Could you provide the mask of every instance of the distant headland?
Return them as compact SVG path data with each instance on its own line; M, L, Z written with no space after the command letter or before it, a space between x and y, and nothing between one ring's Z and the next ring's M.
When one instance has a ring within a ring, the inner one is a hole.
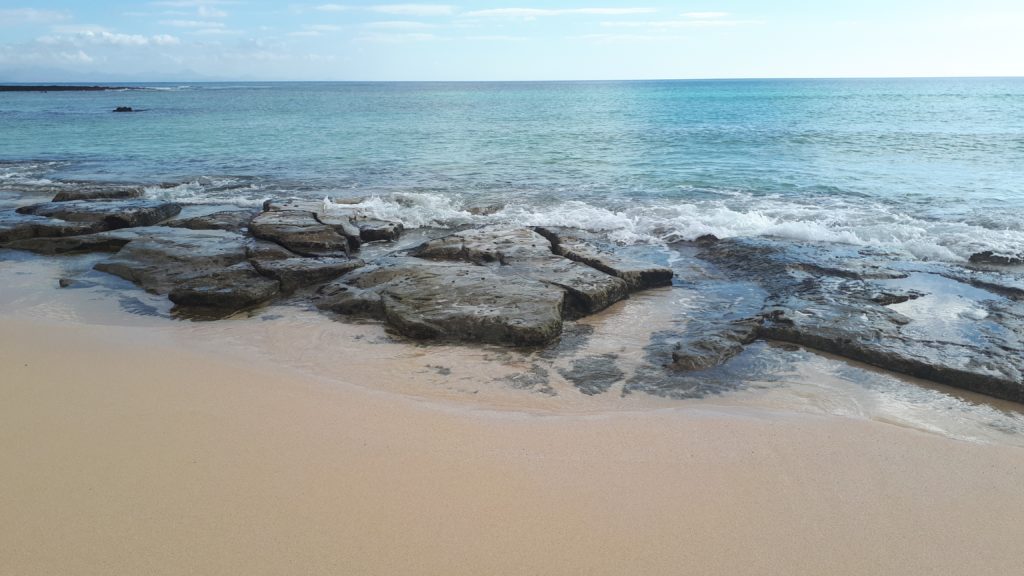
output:
M38 92L61 91L97 91L120 90L141 90L141 87L118 86L101 86L95 85L91 86L81 85L0 85L0 92Z

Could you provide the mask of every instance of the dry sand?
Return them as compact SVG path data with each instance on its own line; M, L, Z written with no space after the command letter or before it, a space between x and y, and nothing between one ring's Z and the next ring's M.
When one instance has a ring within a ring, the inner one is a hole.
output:
M493 410L322 380L259 358L222 354L143 327L94 326L34 319L0 318L0 575L111 574L787 574L1020 574L1024 558L1024 449L997 445L973 444L871 421L690 404L676 408L577 414Z

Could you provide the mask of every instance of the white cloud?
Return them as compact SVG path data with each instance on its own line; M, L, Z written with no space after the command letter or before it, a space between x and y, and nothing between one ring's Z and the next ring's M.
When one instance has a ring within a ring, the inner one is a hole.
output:
M313 25L308 27L309 30L321 32L328 31L337 31L342 29L342 27L337 25L323 24L318 25Z
M67 11L39 10L31 8L20 8L18 9L0 9L0 26L14 26L28 24L48 24L68 20L72 17Z
M547 9L543 8L502 8L478 10L464 13L463 16L470 17L498 17L521 18L532 18L549 16L572 15L601 15L610 16L652 13L658 11L654 8L638 7L604 8L594 7L586 8Z
M701 20L695 19L689 20L636 21L622 21L602 22L600 26L607 27L632 28L663 29L700 28L729 27L754 23L753 21L708 19Z
M224 23L214 21L182 20L166 20L161 22L161 24L175 27L186 28L194 28L211 29L224 28Z
M414 21L377 21L364 24L364 27L374 29L397 30L415 30L420 29L435 28L437 25Z
M61 52L57 54L60 59L70 63L85 64L93 62L95 60L89 55L80 49L75 52Z
M374 12L396 15L411 16L441 16L453 14L455 11L455 7L450 5L432 4L390 4L384 5L369 6L368 9Z
M685 18L698 19L715 19L728 17L731 14L727 12L687 12L680 15Z
M220 5L238 4L239 2L235 0L160 0L149 3L152 5L157 6L183 8L199 8Z
M94 26L88 26L74 27L58 27L65 33L61 35L40 37L36 40L42 44L55 45L70 45L74 46L89 45L137 46L158 45L162 46L179 44L180 40L174 36L166 34L160 34L151 36L117 33Z
M663 35L659 34L655 35L635 34L588 34L572 37L575 39L605 43L627 43L650 42L659 42L680 40L683 37L672 35Z
M223 18L228 16L228 12L221 10L205 5L200 5L197 10L197 15L202 18Z
M359 42L394 44L429 41L437 38L435 35L427 33L375 33L358 36L355 40Z
M336 12L347 11L353 9L350 7L345 5L335 4L324 4L313 7L315 10L329 12Z

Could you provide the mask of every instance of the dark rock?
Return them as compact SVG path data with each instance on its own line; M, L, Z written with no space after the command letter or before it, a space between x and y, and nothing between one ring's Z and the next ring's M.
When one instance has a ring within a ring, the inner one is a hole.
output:
M1016 302L1000 298L997 290L978 291L967 286L990 283L992 274L954 272L953 268L935 264L925 272L894 271L866 261L859 253L845 253L842 247L792 243L768 239L727 239L707 248L700 254L736 277L757 281L770 293L761 315L760 337L798 344L877 366L885 369L1015 401L1024 401L1024 345ZM936 303L954 302L972 312L941 319L944 311L937 308L921 314L922 307L898 309L914 313L909 316L897 311L899 303L930 296Z
M246 243L246 256L251 260L259 260L263 261L288 259L298 257L297 254L276 243L262 240L251 240Z
M363 242L388 241L393 241L399 238L404 229L402 223L371 219L357 219L354 223L358 226L360 233L360 237Z
M290 293L300 288L325 283L358 268L364 266L364 262L358 259L336 258L325 257L317 258L295 258L261 260L253 259L251 263L260 274L279 281L282 293Z
M970 263L981 264L1010 265L1024 265L1024 257L1002 254L998 254L990 250L972 254L969 259Z
M349 244L347 239L333 228L320 222L312 212L294 210L262 212L250 222L250 232L257 238L273 241L298 254L308 256L330 256L349 255Z
M7 248L22 250L49 255L100 252L117 252L132 239L123 235L113 235L105 232L75 236L53 237L40 237L18 240L7 244Z
M536 346L552 342L561 331L564 291L556 287L515 275L500 275L493 268L457 262L443 262L412 258L393 258L355 271L321 289L316 300L319 308L345 314L367 315L386 321L400 333L411 338L490 343L517 346Z
M74 280L69 278L59 278L58 283L59 287L64 288L70 287L74 284Z
M756 319L750 319L716 326L700 325L694 327L676 343L672 356L673 368L691 371L705 370L722 364L742 352L745 346L757 339L760 324Z
M568 293L563 311L567 318L575 318L597 312L628 296L628 287L623 280L574 261L552 254L550 243L543 237L530 229L489 227L461 232L426 242L410 253L422 258L468 262L478 264L498 264L497 272L502 275L514 275L540 281L563 289Z
M700 236L695 239L695 243L699 246L704 247L712 245L720 240L718 237L713 234L705 234Z
M40 237L53 237L92 233L105 229L101 224L94 222L68 222L61 220L39 216L20 214L14 211L0 211L0 244L5 244L16 241Z
M330 212L321 212L314 214L317 220L323 224L330 226L337 232L347 239L350 250L357 250L362 242L361 235L361 231L352 221L348 215Z
M194 278L206 276L246 260L246 246L243 236L223 231L195 231L184 229L160 227L160 234L140 236L128 242L117 254L95 265L95 269L122 277L139 285L148 291L162 294L170 292L174 287Z
M141 198L143 194L143 189L138 187L111 187L102 188L90 187L81 189L60 191L53 198L52 202L62 202L84 200L120 200Z
M639 262L621 257L611 252L601 250L580 238L565 234L553 229L539 227L535 230L551 242L554 253L584 264L625 281L631 291L671 285L673 274L671 269L644 262Z
M487 205L481 205L468 207L467 212L475 216L483 216L492 215L504 209L504 204L489 204Z
M607 355L591 356L578 359L573 362L571 369L563 369L558 372L585 395L594 395L606 392L615 384L624 380L625 374L616 364L616 356Z
M461 232L426 242L409 253L420 258L440 260L461 261L479 264L493 263L508 264L515 260L521 262L547 258L552 256L551 244L542 236L527 228L493 228L489 227Z
M172 220L164 223L166 226L199 230L223 230L235 232L243 231L248 227L250 222L257 213L252 210L226 210L194 217Z
M240 263L207 274L189 279L171 289L167 297L177 305L182 307L195 308L229 314L265 303L279 294L279 282L259 274L249 263Z
M124 200L99 202L79 201L54 202L24 206L17 209L17 213L53 218L71 222L81 222L93 224L100 229L95 231L154 225L176 215L181 211L181 206L174 203L144 200Z
M117 112L132 112L134 111L132 107L126 106L118 106L112 111Z

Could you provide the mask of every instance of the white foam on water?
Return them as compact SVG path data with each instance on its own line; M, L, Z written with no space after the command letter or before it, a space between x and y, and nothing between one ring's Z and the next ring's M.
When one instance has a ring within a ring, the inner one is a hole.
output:
M901 253L914 259L956 262L964 262L974 253L986 250L1012 256L1024 253L1024 230L990 228L964 222L921 218L885 204L862 201L823 199L817 205L780 197L761 197L736 193L727 199L692 202L661 200L617 207L604 207L576 200L543 205L514 202L491 214L475 215L468 211L459 199L439 193L400 193L387 196L374 196L356 205L363 212L373 217L401 221L406 227L445 226L469 224L504 223L534 226L566 226L606 233L611 240L624 244L647 243L667 243L712 234L720 238L743 236L772 236L801 241L840 243L858 246L868 246Z
M211 189L222 188L227 185L227 180L221 179L206 183L196 180L169 187L159 186L148 186L143 188L144 196L149 199L178 202L188 204L229 204L244 207L260 207L268 197L257 195L263 193L262 189L254 184L242 187L230 188L230 194L223 191L211 191Z

